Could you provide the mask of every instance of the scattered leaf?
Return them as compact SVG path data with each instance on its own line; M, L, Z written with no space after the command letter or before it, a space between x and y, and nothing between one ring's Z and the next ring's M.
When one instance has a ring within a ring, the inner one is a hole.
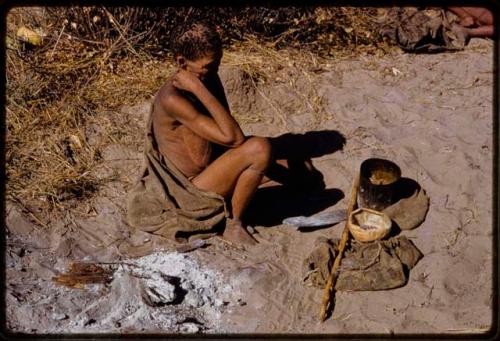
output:
M404 74L400 71L400 70L394 67L392 69L392 73L396 76Z
M22 42L28 43L34 46L40 46L42 43L42 39L41 35L34 31L24 26L23 26L18 29L18 30L16 34L19 40L24 41Z

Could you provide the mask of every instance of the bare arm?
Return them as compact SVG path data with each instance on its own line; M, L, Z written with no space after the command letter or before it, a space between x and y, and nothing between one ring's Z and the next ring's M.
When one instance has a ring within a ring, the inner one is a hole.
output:
M495 33L495 27L492 25L485 25L475 28L470 28L466 31L470 37L493 37Z
M217 74L214 80L214 88L213 93L219 100L224 107L229 111L230 111L228 102L225 93L222 83L218 75Z
M245 138L237 122L231 115L226 105L222 104L203 84L199 79L182 70L174 78L173 85L179 89L188 91L194 94L207 110L212 117L204 115L197 110L192 103L182 96L178 95L172 95L161 99L161 105L168 111L175 115L180 122L197 134L204 138L215 143L225 145L231 147L235 147L243 143Z

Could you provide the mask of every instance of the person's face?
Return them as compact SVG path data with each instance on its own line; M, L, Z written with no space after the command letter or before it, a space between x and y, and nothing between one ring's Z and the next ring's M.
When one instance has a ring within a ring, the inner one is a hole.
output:
M180 67L185 70L193 74L203 82L217 74L221 59L221 55L214 53L209 53L209 54L196 60L189 60L181 56L177 57L177 61Z

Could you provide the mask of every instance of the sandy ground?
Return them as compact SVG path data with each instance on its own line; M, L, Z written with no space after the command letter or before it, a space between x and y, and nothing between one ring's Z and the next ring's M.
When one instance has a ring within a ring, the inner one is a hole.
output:
M97 200L82 203L62 219L53 219L49 232L30 221L14 203L7 203L6 299L8 331L27 333L134 333L138 332L271 333L413 334L482 333L492 327L492 258L493 90L493 42L474 39L463 52L428 55L413 55L397 52L382 57L366 56L351 60L333 60L322 66L311 81L295 77L297 93L286 92L279 84L261 85L258 91L252 91L237 67L222 67L221 74L234 113L249 112L252 119L242 123L245 133L275 137L291 131L314 144L314 164L323 174L328 190L316 196L290 195L276 189L261 189L247 217L257 232L258 246L239 250L217 238L208 239L204 247L182 255L175 252L173 243L157 241L145 234L129 232L123 219L125 190L136 179L142 151L118 145L105 149L103 166L95 171L104 176L116 173L116 180L103 189ZM425 222L414 230L402 232L423 252L424 258L411 270L408 283L399 289L373 292L337 292L334 315L321 325L318 320L322 291L302 284L302 264L318 236L339 237L344 224L305 232L280 223L285 217L310 214L346 207L354 174L363 160L373 156L391 159L401 167L403 175L417 181L430 196L430 208ZM70 260L113 262L116 271L112 283L105 285L92 285L83 290L56 286L50 279L66 268ZM124 109L118 124L135 124L140 127L148 110L148 102ZM311 90L323 98L324 113L319 114L307 105ZM143 294L151 291L152 286L163 287L163 304L154 304ZM128 255L143 255L153 247L163 251L153 257L133 259ZM120 241L131 240L139 246L132 251L120 247ZM89 141L98 137L98 127L89 127ZM336 146L342 135L347 143L340 151Z

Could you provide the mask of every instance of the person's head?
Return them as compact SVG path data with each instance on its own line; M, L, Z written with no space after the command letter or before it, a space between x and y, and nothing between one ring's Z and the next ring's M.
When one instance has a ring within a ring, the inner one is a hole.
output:
M170 45L173 55L175 61L179 67L193 73L202 80L207 76L217 72L222 56L222 45L220 37L214 26L204 22L195 22L193 23L187 23L183 25L173 33Z

